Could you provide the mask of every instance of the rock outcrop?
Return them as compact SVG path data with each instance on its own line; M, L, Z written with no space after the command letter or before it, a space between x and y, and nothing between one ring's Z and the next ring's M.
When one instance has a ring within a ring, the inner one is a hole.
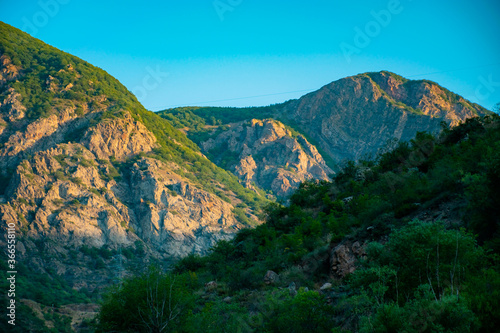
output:
M19 75L20 70L19 67L14 65L11 60L7 55L4 54L0 56L0 87L1 87L8 82L11 81L15 80Z
M98 126L89 131L81 143L56 144L53 148L37 152L31 159L24 159L17 167L6 194L9 199L7 203L0 205L0 219L7 223L12 223L23 232L25 240L17 244L19 256L35 265L40 265L44 269L53 268L60 274L72 276L72 281L76 286L94 289L107 274L93 276L96 272L85 268L85 261L91 259L67 260L73 251L87 248L104 249L116 252L122 249L144 249L145 255L168 261L194 253L203 254L219 240L231 238L244 225L237 221L232 211L234 207L216 196L201 189L176 172L182 168L174 163L166 163L148 157L137 158L133 164L127 167L127 173L120 173L118 164L109 161L109 155L102 153L119 149L122 157L132 156L136 147L146 150L154 146L154 136L130 117L110 121L108 125ZM131 140L127 141L131 127L142 129ZM48 252L53 253L49 262L36 254ZM131 262L124 257L124 265ZM94 137L107 140L93 140Z
M487 110L476 104L470 102L430 81L416 81L408 80L389 72L367 73L338 80L323 87L319 90L308 94L299 99L285 104L278 114L284 121L296 124L298 128L316 141L321 149L326 152L337 166L348 160L372 157L392 139L407 141L415 137L417 131L425 131L436 134L440 131L442 121L453 126L468 118L488 114Z
M88 131L82 142L88 149L94 152L97 158L102 159L109 159L111 155L116 159L120 159L133 156L139 153L146 153L151 151L155 146L156 139L153 134L149 132L143 124L134 120L127 114L123 119L119 118L99 123L95 128Z
M105 287L126 275L146 268L152 260L164 266L191 253L204 254L218 241L232 238L237 231L245 226L232 211L243 201L231 189L246 191L234 178L229 186L224 180L231 177L222 170L217 170L223 179L207 185L195 178L185 164L197 162L212 171L218 168L204 158L195 145L166 121L143 108L129 91L105 72L75 57L68 55L0 22L1 43L0 62L0 216L2 231L9 224L14 225L17 233L17 258L34 274L60 275L72 288L92 290ZM246 213L248 218L255 218L250 209L239 208L239 218ZM0 239L0 246L6 248L6 232Z
M356 270L356 263L359 259L367 257L365 252L366 244L361 244L357 241L353 243L349 242L340 244L331 250L330 255L330 273L332 277L339 278L343 278Z
M328 167L316 148L312 145L300 134L295 134L288 128L278 121L270 119L262 120L253 119L248 121L231 124L228 129L202 143L201 144L202 150L210 156L215 163L227 169L237 176L246 187L255 189L259 187L270 191L278 197L288 196L304 181L309 179L322 180L328 180L330 175L333 171Z
M2 110L2 114L4 118L4 121L11 123L20 120L25 117L26 107L20 103L21 95L12 88L9 88L7 97L2 101L0 103L0 107Z

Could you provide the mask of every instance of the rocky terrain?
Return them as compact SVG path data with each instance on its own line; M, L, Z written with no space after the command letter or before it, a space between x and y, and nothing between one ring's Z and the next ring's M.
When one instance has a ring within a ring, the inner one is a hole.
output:
M359 159L377 153L392 139L411 140L419 130L434 133L440 130L442 120L453 126L468 118L486 114L486 110L428 81L410 81L388 72L362 74L337 81L301 98L269 109L263 117L257 113L227 122L214 118L217 124L203 130L207 135L197 145L167 120L145 109L125 87L105 72L77 58L51 47L4 23L0 23L0 219L4 231L7 224L15 224L18 235L16 258L32 276L45 276L53 280L61 278L72 290L91 292L104 288L128 274L143 270L150 262L167 266L173 261L192 253L205 254L220 240L229 240L240 230L262 223L257 217L267 201L264 190L279 198L288 197L305 179L325 180L348 159ZM351 271L353 261L364 255L364 245L354 243L334 248L330 265L340 277ZM214 116L198 107L197 116L208 118ZM6 249L6 237L1 237L0 246Z
M286 197L304 181L309 179L328 180L330 175L333 171L328 167L316 148L312 145L300 134L294 135L291 130L278 121L270 119L260 120L252 119L248 121L231 124L229 129L217 134L201 144L202 151L209 155L215 163L224 167L240 178L245 186L251 188L260 188L270 191L279 197Z
M391 72L384 71L376 73L366 73L338 80L298 99L266 107L243 108L185 107L161 111L159 115L171 121L188 134L216 164L237 175L245 186L252 188L254 184L272 192L276 196L288 195L298 187L299 182L309 178L323 180L325 176L340 170L346 161L375 158L379 153L392 149L398 141L410 141L419 132L439 133L445 124L453 127L469 118L485 115L491 112L476 104L472 103L431 81L423 80L409 80ZM279 132L283 134L272 134L281 142L288 141L286 150L270 142L266 135ZM281 154L267 154L266 149L271 146ZM302 146L303 154L292 148ZM272 173L274 179L265 178ZM195 133L207 133L197 137ZM276 128L284 126L284 131ZM255 155L259 157L259 161L255 160ZM262 128L262 134L257 128Z
M204 253L219 240L228 238L244 225L236 220L232 211L233 206L214 195L198 188L187 179L177 174L178 165L144 157L138 158L128 169L127 174L120 173L110 161L109 156L121 157L134 154L134 149L145 152L155 146L155 138L142 126L128 117L101 124L84 136L83 143L60 143L49 149L37 152L30 159L26 159L18 165L5 194L8 202L0 206L1 221L17 224L27 238L18 244L20 256L31 257L39 251L53 253L52 257L43 263L43 268L56 267L58 274L68 274L68 264L77 270L82 279L77 284L89 281L88 277L95 274L90 270L85 278L79 263L58 259L68 256L70 250L84 246L88 247L116 249L123 247L137 248L145 243L149 255L168 260L184 256L190 253ZM43 246L40 250L35 246L36 240L43 240ZM128 140L133 129L141 129L132 138ZM109 154L114 150L120 154Z
M289 122L316 141L319 147L338 165L347 160L373 157L393 139L407 141L411 139L421 130L436 134L441 130L441 121L453 126L468 118L488 114L487 110L476 104L470 102L433 82L424 80L418 81L408 80L390 72L366 73L338 80L285 105L278 113L285 123Z
M91 290L104 287L115 278L146 267L151 260L166 263L193 253L204 254L220 239L229 239L240 229L258 221L245 203L245 195L249 195L233 176L218 168L201 154L196 146L164 120L145 110L125 88L107 74L75 57L67 55L2 23L0 27L2 33L0 63L0 216L3 228L12 222L19 234L17 249L17 259L36 273L46 274L50 271L64 277L73 288ZM219 176L209 184L199 177L211 172ZM16 44L24 40L26 51ZM31 67L34 62L45 66ZM4 247L6 239L2 237L0 242ZM155 127L159 123L164 127Z

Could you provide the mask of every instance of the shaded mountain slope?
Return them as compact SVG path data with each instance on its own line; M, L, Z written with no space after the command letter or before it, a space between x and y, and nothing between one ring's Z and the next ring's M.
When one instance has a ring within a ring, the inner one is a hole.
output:
M103 287L131 270L142 269L145 263L156 260L165 263L190 253L204 253L219 240L231 238L237 230L258 223L256 215L266 202L265 198L241 185L236 177L210 162L193 142L164 119L146 110L126 88L105 72L75 57L58 50L4 23L0 23L0 217L3 222L15 224L18 235L18 258L32 273L60 275L74 288L90 290ZM6 238L2 237L1 244L5 245ZM123 249L128 256L119 255ZM120 267L115 268L119 257Z

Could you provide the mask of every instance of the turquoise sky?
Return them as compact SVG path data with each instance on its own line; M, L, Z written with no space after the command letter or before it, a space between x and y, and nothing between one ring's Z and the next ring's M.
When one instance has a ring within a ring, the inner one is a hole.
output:
M0 20L23 30L51 45L80 57L112 74L131 90L147 108L154 111L169 107L191 105L249 106L276 103L295 98L340 78L368 71L388 70L413 79L430 79L463 96L490 109L500 100L500 1L422 0L359 1L313 0L308 1L236 0L176 0L146 1L66 0L14 1L0 0Z

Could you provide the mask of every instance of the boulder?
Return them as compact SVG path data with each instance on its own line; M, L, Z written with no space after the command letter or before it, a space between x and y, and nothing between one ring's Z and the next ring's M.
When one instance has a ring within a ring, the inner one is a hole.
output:
M210 281L205 284L205 291L208 292L212 292L217 290L217 286L218 286L216 281Z
M279 281L279 275L275 272L271 270L268 270L264 277L264 283L270 285L268 284L273 284Z
M366 256L365 248L366 244L360 245L362 244L357 241L353 243L346 242L338 245L330 251L330 272L333 277L338 278L343 278L347 275L354 272L356 268L355 263L356 265L357 260Z

